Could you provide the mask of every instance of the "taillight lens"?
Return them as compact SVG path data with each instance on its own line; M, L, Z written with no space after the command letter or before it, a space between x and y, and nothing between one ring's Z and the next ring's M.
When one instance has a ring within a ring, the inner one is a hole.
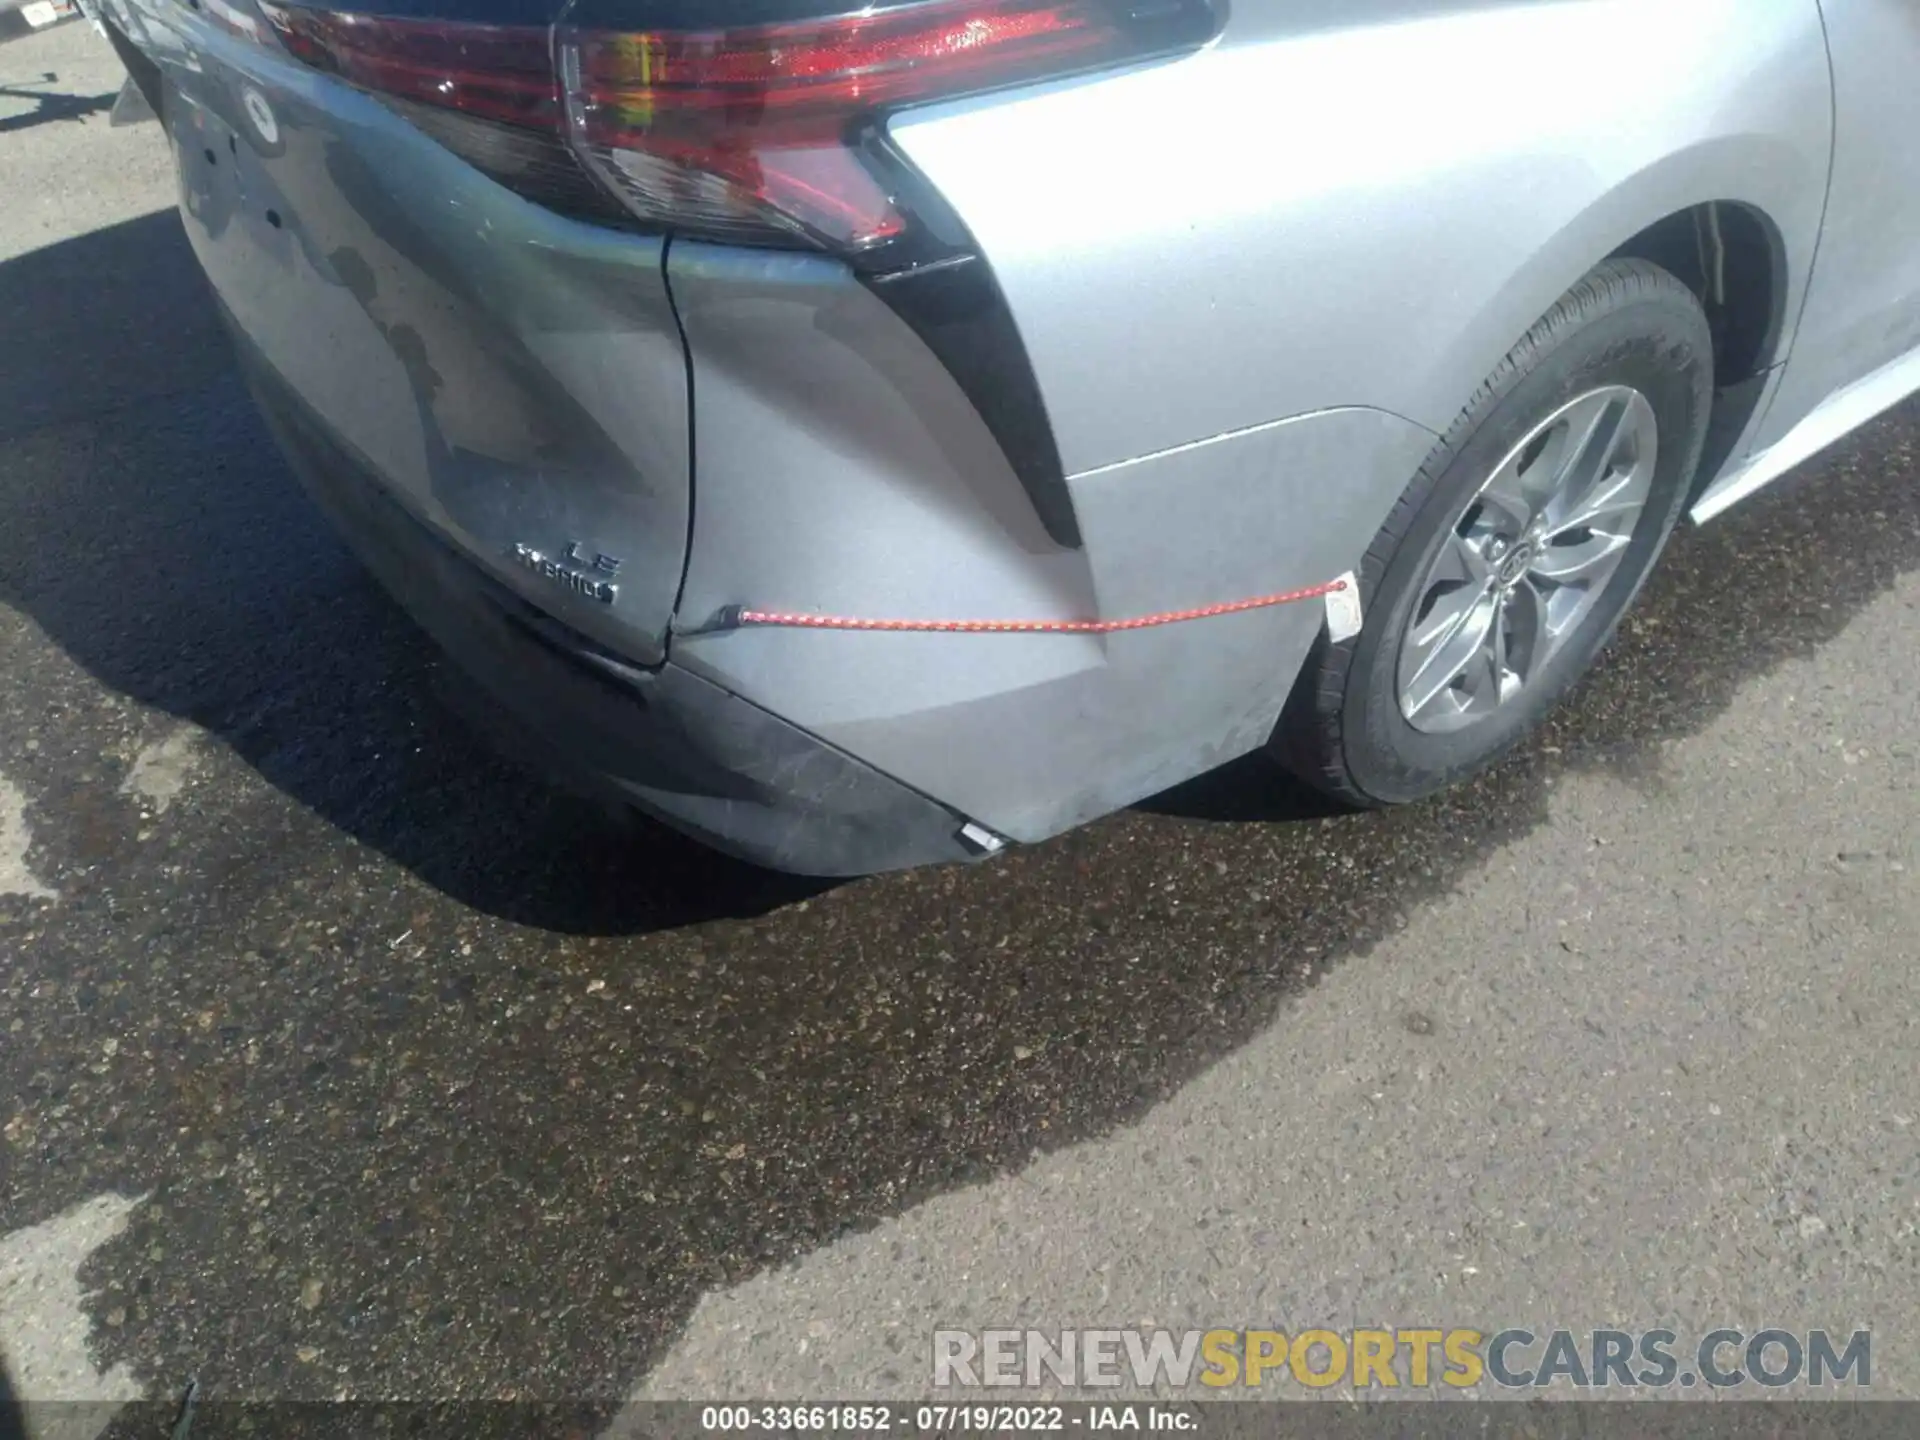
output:
M548 33L544 28L400 19L263 2L261 7L294 57L363 88L408 101L429 104L512 125L553 130L562 114L553 68Z
M902 248L916 259L911 177L873 137L886 113L913 104L1194 49L1219 27L1212 0L924 0L815 20L724 29L627 32L564 22L554 29L388 18L262 1L263 8L291 54L367 90L561 140L642 223L702 237L758 243L808 243L865 261Z
M558 43L573 138L639 213L668 225L697 215L707 229L800 232L837 249L863 250L902 235L910 222L891 186L847 145L851 130L864 117L912 103L1109 62L1135 49L1123 11L1092 0L932 0L928 3L819 21L697 33L618 35L562 30Z

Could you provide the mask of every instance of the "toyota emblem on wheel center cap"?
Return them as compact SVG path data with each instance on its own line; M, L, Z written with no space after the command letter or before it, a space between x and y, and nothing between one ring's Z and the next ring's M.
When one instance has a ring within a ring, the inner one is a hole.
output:
M1499 585L1510 588L1522 578L1533 563L1535 552L1532 542L1522 542L1507 553L1496 570L1496 580Z

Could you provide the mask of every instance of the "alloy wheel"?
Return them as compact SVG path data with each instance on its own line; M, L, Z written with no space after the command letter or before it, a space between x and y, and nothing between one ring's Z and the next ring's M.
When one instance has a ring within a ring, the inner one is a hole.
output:
M1658 461L1658 425L1651 403L1637 389L1610 385L1581 395L1541 422L1505 457L1458 515L1423 580L1401 644L1397 679L1401 712L1413 729L1436 735L1458 731L1485 719L1525 690L1587 617L1622 561L1644 515Z

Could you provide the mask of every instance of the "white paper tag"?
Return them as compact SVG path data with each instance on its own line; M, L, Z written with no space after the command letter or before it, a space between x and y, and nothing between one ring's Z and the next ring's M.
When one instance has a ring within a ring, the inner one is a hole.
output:
M40 28L50 24L59 18L59 14L51 0L35 0L22 6L20 13L30 27Z
M1330 641L1337 644L1351 638L1360 632L1363 622L1363 614L1357 578L1353 571L1349 571L1337 578L1342 588L1330 591L1324 596Z

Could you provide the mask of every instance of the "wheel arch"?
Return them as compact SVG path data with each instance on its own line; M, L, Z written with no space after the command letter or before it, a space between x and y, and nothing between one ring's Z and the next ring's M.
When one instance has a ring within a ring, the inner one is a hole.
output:
M1516 341L1591 269L1609 258L1643 258L1670 270L1701 299L1714 337L1715 408L1700 477L1709 480L1727 461L1756 411L1769 374L1788 357L1811 272L1819 230L1818 209L1795 203L1811 187L1823 187L1825 176L1810 173L1803 154L1764 137L1747 135L1716 139L1671 153L1598 196L1535 245L1436 369L1460 400L1451 408L1436 403L1422 420L1451 419ZM1778 217L1798 212L1798 222L1784 225Z
M1688 285L1705 309L1715 338L1715 386L1722 390L1761 374L1784 358L1781 347L1791 283L1785 238L1768 211L1753 203L1715 198L1671 213L1643 228L1606 257L1644 259L1661 266Z
M1808 216L1790 231L1775 217L1793 210L1790 192L1823 185L1824 177L1808 173L1804 157L1788 146L1758 135L1714 139L1671 153L1596 197L1535 244L1442 363L1470 390L1498 363L1500 356L1590 270L1608 258L1644 258L1672 269L1679 261L1678 230L1716 214L1741 245L1736 267L1728 270L1728 283L1741 285L1740 302L1763 304L1765 317L1752 334L1741 336L1739 372L1724 379L1745 379L1784 360L1812 266L1819 225ZM1683 267L1674 272L1700 295L1705 279Z

